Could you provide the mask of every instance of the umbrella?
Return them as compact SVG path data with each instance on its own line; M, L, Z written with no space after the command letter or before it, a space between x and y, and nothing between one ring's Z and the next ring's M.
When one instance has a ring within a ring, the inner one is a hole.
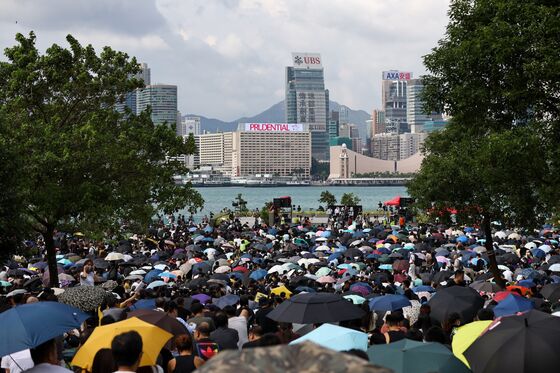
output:
M484 305L484 299L480 296L476 290L468 287L453 286L439 290L438 290L428 303L431 307L431 316L441 322L445 321L450 313L459 313L464 324L473 320L476 314Z
M482 321L475 321L462 326L457 329L453 337L452 344L453 354L466 365L470 368L469 364L463 354L466 349L475 341L492 322L491 320L484 320Z
M358 305L363 304L366 300L367 299L358 295L350 294L349 295L345 295L342 297L353 302L353 304Z
M0 356L5 356L26 349L35 347L72 329L78 328L90 316L85 313L73 307L57 302L38 302L19 306L0 313L0 327L2 331L0 334Z
M161 278L177 279L177 275L166 271L167 272L160 273L159 276Z
M560 272L560 263L554 263L556 264L552 264L548 269L549 271L554 272Z
M170 316L164 312L148 309L138 309L140 310L135 310L128 313L127 318L135 317L150 324L154 325L170 333L175 336L188 333L188 331L183 324L176 319Z
M228 266L220 266L214 270L214 273L226 273L231 271L231 268Z
M551 283L544 286L541 290L541 292L542 296L550 302L553 303L557 302L560 298L560 284L555 283Z
M237 295L233 294L229 294L213 300L212 304L213 304L220 308L221 309L225 308L227 306L232 306L238 303L240 299L241 298Z
M156 308L155 305L155 299L140 299L142 300L138 300L135 304L130 307L131 310L152 310Z
M155 281L159 279L159 274L163 273L163 270L157 269L152 269L146 274L144 278L144 282L149 283Z
M339 295L328 293L300 293L283 302L267 315L270 319L280 322L288 322L304 324L333 322L356 319L363 316L364 311L350 303Z
M134 330L139 333L142 338L143 344L142 356L140 366L146 366L155 365L158 355L165 344L173 335L154 325L134 317L119 322L95 328L93 332L86 342L77 352L72 362L72 365L91 371L93 360L97 352L103 348L111 348L111 343L114 337L123 333Z
M277 287L271 290L271 294L279 295L279 296L283 293L285 294L286 298L288 298L289 299L292 294L292 293L289 289L282 285L283 286Z
M424 373L428 372L449 373L466 373L470 372L466 366L454 356L452 352L443 345L439 343L427 343L414 341L408 339L404 339L399 341L384 345L375 345L369 348L367 352L370 360L384 367L391 369L396 373Z
M336 279L331 276L320 276L316 281L320 283L335 283L336 281Z
M387 373L391 371L370 364L365 360L308 342L292 345L280 345L269 347L246 349L239 351L230 350L222 351L199 368L196 372L205 373L237 373L241 372L250 373L264 372L271 373L302 372L322 372L327 373L342 372L363 373L367 372L374 373Z
M124 259L124 255L122 253L114 252L110 252L105 258L106 261L115 261L122 260Z
M158 287L165 286L167 285L164 281L158 280L150 283L147 287L147 289L154 289Z
M13 285L9 282L5 281L0 281L0 287L9 287Z
M201 302L199 303L205 304L212 299L211 298L209 295L205 294L197 294L190 297L193 299L197 299Z
M533 372L547 372L556 369L560 364L560 352L558 346L558 335L560 335L560 318L538 311L532 310L524 314L517 316L504 317L498 321L485 333L476 340L464 353L471 367L474 372L506 372L510 373Z
M316 271L315 274L317 276L320 278L324 276L326 276L330 274L331 273L331 269L327 267L322 267Z
M393 311L407 307L411 305L410 301L406 296L402 295L389 294L369 299L369 306L371 311Z
M253 279L256 281L263 279L267 275L267 271L264 269L258 269L254 271L249 275L249 278Z
M534 303L526 298L518 296L514 296L513 294L510 294L500 302L494 309L494 313L497 317L513 315L519 312L523 312L528 311L534 308Z
M393 264L392 266L393 270L398 271L408 271L410 265L408 261L406 260L396 260Z
M368 336L366 333L346 328L331 324L323 324L318 328L291 342L290 345L302 343L305 341L311 341L321 346L333 349L337 351L343 351L353 349L357 349L366 351L368 346Z
M58 298L59 302L73 306L85 312L91 312L96 311L99 306L103 303L107 295L106 291L102 287L86 286L70 287L62 294Z
M488 281L475 281L469 286L479 292L494 293L500 291L500 287L496 284Z

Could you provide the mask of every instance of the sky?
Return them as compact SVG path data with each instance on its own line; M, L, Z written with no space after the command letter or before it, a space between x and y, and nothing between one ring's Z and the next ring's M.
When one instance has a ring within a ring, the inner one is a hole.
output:
M426 73L422 63L422 56L428 54L445 32L449 0L0 0L0 49L14 45L16 32L27 34L31 29L36 33L38 48L43 51L54 43L67 47L65 36L72 33L82 44L91 44L98 50L107 45L137 57L139 62L146 62L151 69L152 83L176 84L178 88L178 109L183 113L197 114L229 121L259 113L283 99L285 67L291 65L291 52L320 53L325 71L325 83L332 99L351 108L369 111L381 105L381 75L384 70L412 71L415 77Z

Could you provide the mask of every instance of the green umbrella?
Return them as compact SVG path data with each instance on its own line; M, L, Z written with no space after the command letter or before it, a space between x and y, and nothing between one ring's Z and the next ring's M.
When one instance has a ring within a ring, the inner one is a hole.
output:
M315 274L315 275L319 277L325 276L331 273L331 269L330 269L327 267L321 267L320 270L319 268Z
M358 295L350 294L351 295L346 295L342 297L348 300L351 300L353 304L358 305L359 305L365 302L366 300L366 299Z
M405 339L385 345L375 345L369 348L367 353L371 363L391 369L396 373L426 373L430 372L449 373L467 373L471 371L459 360L455 357L451 351L439 343L425 343Z
M0 281L0 287L8 287L13 285L9 282L5 281Z
M382 263L390 263L392 262L392 258L390 258L388 254L382 254L378 259L379 262Z

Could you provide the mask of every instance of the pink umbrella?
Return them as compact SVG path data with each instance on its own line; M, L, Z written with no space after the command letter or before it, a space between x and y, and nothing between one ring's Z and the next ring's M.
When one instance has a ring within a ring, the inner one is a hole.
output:
M319 277L316 281L320 283L334 283L337 281L331 276L321 276L323 277Z

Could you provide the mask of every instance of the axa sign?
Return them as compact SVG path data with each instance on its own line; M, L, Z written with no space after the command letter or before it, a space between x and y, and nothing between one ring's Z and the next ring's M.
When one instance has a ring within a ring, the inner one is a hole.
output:
M385 80L409 80L413 77L411 72L404 72L396 70L392 70L390 71L383 71L383 74L382 79Z
M292 53L293 65L294 67L303 68L320 68L322 63L320 54L314 53Z

